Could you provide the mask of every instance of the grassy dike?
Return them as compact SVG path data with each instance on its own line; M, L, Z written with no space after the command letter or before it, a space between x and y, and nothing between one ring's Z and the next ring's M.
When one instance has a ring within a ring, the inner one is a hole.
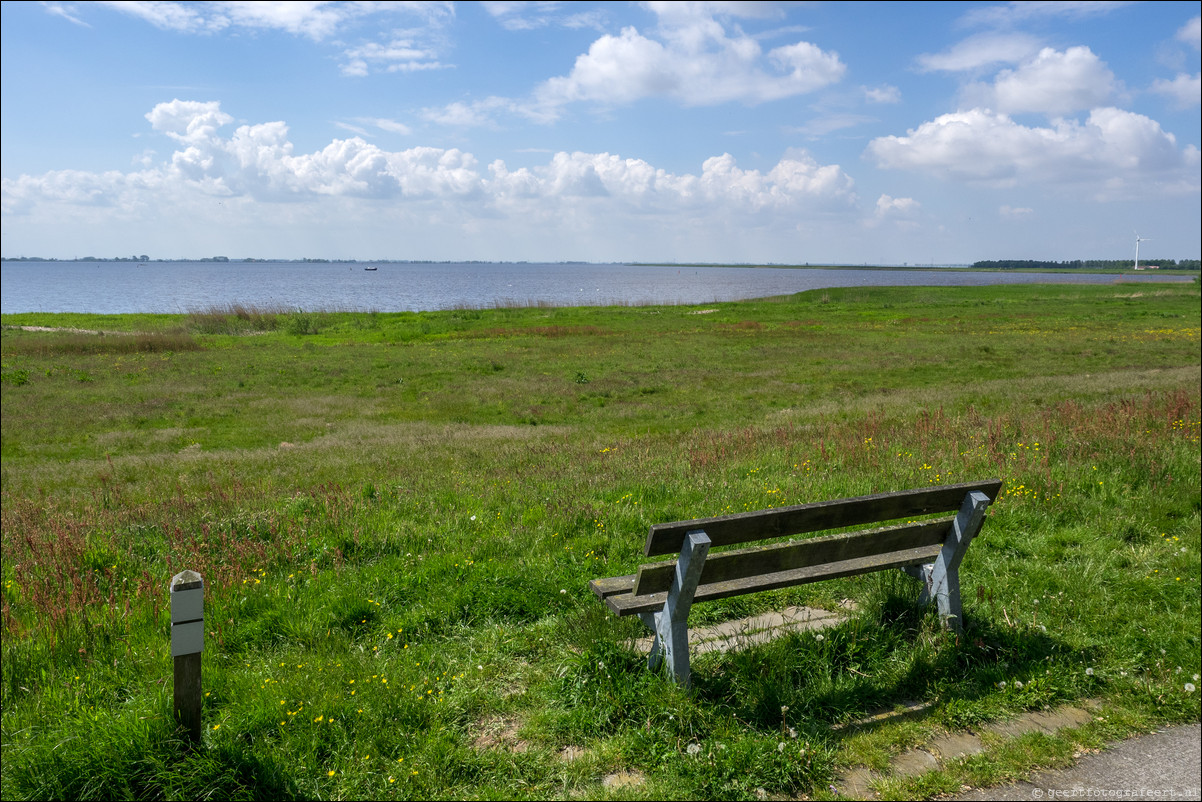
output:
M843 767L876 764L944 729L961 729L1045 706L1100 698L1098 720L1063 736L1028 736L907 787L913 797L998 781L1157 724L1200 717L1200 292L1198 284L844 289L706 306L459 310L435 313L312 313L231 308L187 316L4 315L2 338L2 798L748 798L804 794L819 797ZM589 578L635 570L650 523L994 476L1007 484L962 568L967 632L955 639L913 605L917 588L902 576L874 575L698 606L691 620L706 624L797 603L828 608L853 599L854 617L822 635L798 634L752 650L695 657L692 692L646 671L643 659L622 646L642 625L612 619L586 589ZM207 579L204 747L189 754L172 729L167 580L186 567ZM866 730L837 725L914 700L931 704L924 716ZM643 784L608 788L601 778L620 771L642 774Z

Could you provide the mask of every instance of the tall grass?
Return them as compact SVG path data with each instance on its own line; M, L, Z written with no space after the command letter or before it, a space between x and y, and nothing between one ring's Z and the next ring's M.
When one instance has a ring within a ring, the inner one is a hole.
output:
M5 345L5 355L48 357L56 355L166 353L198 350L202 347L189 333L182 331L126 333L51 333L47 335L22 337L14 336Z

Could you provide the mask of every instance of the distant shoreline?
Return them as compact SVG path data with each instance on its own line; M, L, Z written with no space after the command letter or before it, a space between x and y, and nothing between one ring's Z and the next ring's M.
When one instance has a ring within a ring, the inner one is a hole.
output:
M812 270L886 271L902 270L928 272L968 271L987 273L1023 273L1068 274L1087 273L1121 275L1163 275L1190 276L1198 274L1198 270L1186 268L1157 268L1137 271L1132 268L1082 267L975 267L970 264L833 264L827 263L799 264L751 263L651 262L530 261L430 260L283 259L233 259L221 258L136 260L127 258L105 258L62 259L31 257L3 257L0 261L7 263L34 264L104 264L131 265L203 263L208 264L252 264L327 265L331 264L368 265L571 265L673 268L726 268Z
M732 268L762 268L812 270L907 271L933 272L966 271L986 273L1021 273L1076 274L1085 273L1123 275L1168 275L1189 276L1199 274L1198 270L1174 268L1148 270L1129 268L1110 268L1094 267L1072 268L1066 267L1050 268L1033 268L1019 267L1011 268L977 267L970 265L856 265L812 264L798 265L776 264L662 263L624 263L633 266L664 267Z

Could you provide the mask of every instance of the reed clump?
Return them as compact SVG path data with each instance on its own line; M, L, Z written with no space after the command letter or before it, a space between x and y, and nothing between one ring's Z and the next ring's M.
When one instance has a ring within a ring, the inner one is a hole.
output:
M294 310L281 306L259 306L233 303L189 312L185 317L185 327L190 330L205 334L234 334L275 331L280 327L282 319L286 319Z

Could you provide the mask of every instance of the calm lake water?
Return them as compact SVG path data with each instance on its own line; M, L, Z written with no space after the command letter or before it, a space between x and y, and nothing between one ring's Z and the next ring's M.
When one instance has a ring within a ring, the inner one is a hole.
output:
M25 262L5 261L0 266L0 308L1 312L181 313L234 304L322 310L428 311L460 307L481 308L503 305L695 304L788 294L806 290L835 287L901 285L979 285L1026 283L1111 283L1115 275L1077 273L1063 274L1001 273L951 269L925 270L812 269L627 265L617 264L454 263L379 264L374 271L365 270L371 263L348 264L171 262L167 263ZM1173 280L1168 276L1136 276L1143 281Z

